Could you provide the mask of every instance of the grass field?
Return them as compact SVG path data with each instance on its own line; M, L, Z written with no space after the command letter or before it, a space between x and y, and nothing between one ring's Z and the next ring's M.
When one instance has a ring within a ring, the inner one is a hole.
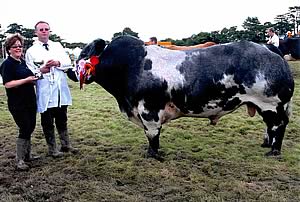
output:
M53 202L78 201L82 202L105 201L126 201L130 202L159 201L179 202L186 201L237 201L296 202L300 200L300 62L290 62L295 78L296 87L293 102L293 114L284 139L281 157L268 158L263 155L270 149L260 148L265 126L260 116L249 117L244 106L235 112L222 118L216 126L208 126L208 119L182 118L163 126L161 137L161 152L165 160L161 162L150 158L145 158L148 143L143 131L125 118L119 111L116 101L97 84L86 85L84 90L79 91L79 84L70 82L73 99L73 104L69 109L69 125L70 135L74 146L80 148L81 153L77 155L66 155L63 159L55 160L46 156L46 145L41 129L39 119L32 139L34 151L44 157L40 161L32 163L32 169L28 172L15 172L15 142L17 131L15 124L7 109L5 90L1 85L0 91L0 201L8 202L13 201L49 201Z

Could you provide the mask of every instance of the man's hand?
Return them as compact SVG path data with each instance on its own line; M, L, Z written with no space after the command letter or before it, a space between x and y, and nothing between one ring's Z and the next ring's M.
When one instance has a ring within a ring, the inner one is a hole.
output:
M48 60L45 65L40 68L40 70L42 73L46 73L50 72L50 68L53 67L58 67L60 66L60 62L58 61L52 60Z
M50 67L46 67L48 66L46 65L44 66L43 66L39 69L41 73L44 73L42 74L50 72Z
M49 60L49 62L48 60L45 66L50 68L51 67L56 67L60 66L60 62L58 61L53 60Z

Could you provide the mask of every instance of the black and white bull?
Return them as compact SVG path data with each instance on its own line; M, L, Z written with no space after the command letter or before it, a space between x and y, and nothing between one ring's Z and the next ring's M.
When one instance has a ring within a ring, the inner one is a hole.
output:
M280 51L281 51L283 55L287 55L289 54L295 59L300 59L300 38L287 38L283 40L280 40L279 43L279 47L278 47Z
M279 155L286 127L289 122L290 105L294 89L294 82L287 62L279 56L261 45L245 41L213 46L208 48L183 51L168 50L154 45L144 46L144 42L136 38L128 36L123 36L115 39L105 47L104 41L100 39L94 41L86 46L80 54L79 59L87 59L94 55L99 56L99 61L91 75L84 74L86 82L95 81L116 98L120 109L132 121L143 128L149 142L148 155L158 158L159 141L160 131L164 123L180 117L194 117L209 118L212 124L216 124L219 118L235 110L242 105L247 105L249 114L253 117L256 111L262 116L267 128L262 147L271 147L271 151L265 155Z

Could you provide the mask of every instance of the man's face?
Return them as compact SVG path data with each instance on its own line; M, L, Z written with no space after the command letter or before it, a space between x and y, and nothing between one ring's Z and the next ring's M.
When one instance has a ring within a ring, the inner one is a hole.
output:
M37 36L39 40L40 41L46 43L47 43L49 38L50 32L50 28L48 24L46 23L39 23L36 27L35 33Z
M268 30L267 33L269 36L273 36L274 33L272 31Z

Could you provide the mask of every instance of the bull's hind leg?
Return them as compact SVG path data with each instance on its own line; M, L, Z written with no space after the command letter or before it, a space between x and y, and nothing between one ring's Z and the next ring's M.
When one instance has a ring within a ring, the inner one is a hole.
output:
M289 122L289 118L288 114L284 108L283 106L279 106L278 108L277 106L277 112L269 111L261 112L262 117L267 126L264 142L261 147L271 147L271 151L266 153L266 156L273 156L280 155L281 151L282 142L284 137L285 130Z

